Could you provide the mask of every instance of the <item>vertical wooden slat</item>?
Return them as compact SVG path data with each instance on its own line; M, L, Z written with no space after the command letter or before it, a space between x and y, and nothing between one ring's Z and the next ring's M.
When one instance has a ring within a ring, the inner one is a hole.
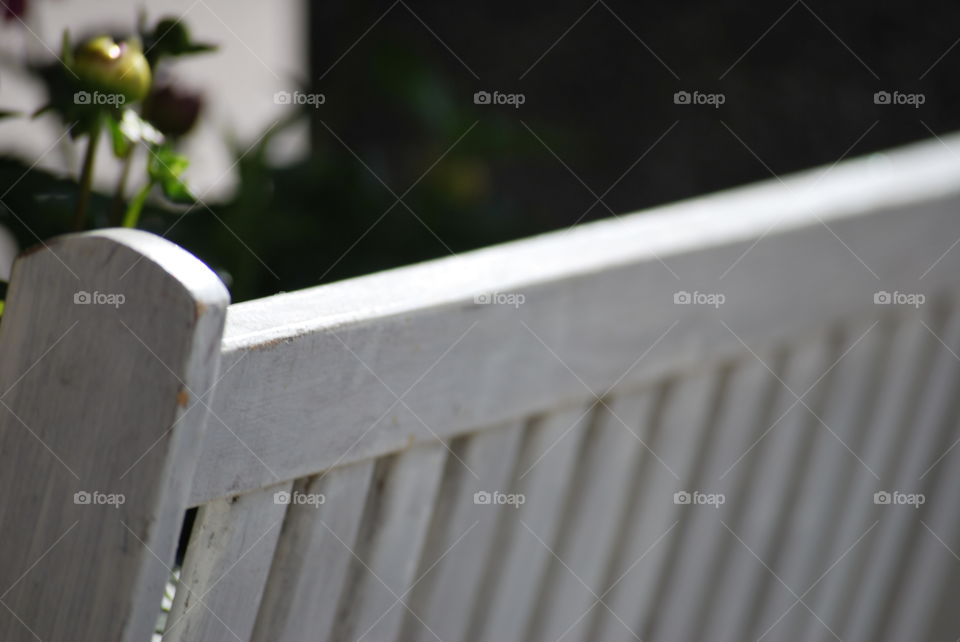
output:
M456 457L449 458L418 575L422 579L412 591L403 631L398 638L404 640L433 640L435 635L444 640L460 640L468 637L469 615L477 598L481 580L492 555L496 555L493 545L503 512L518 510L512 505L478 503L497 493L504 496L515 495L517 491L512 487L514 471L523 436L524 422L515 422L502 426L484 430L461 438L451 445L463 463Z
M927 379L934 340L917 320L897 324L889 344L887 357L876 396L872 401L876 405L860 457L882 479L889 479L896 467L906 433L901 428L907 424ZM834 531L828 556L832 563L843 555L843 559L836 566L804 600L816 617L803 606L807 618L799 638L808 642L824 639L824 635L830 636L827 627L840 633L842 620L862 582L862 574L869 562L871 548L877 533L875 529L857 545L844 554L851 545L863 536L880 516L871 498L879 483L869 472L854 469L853 484L842 496L842 510Z
M641 425L653 394L620 395L598 406L593 424L587 432L576 470L573 475L573 491L568 501L558 537L549 543L554 555L539 588L539 603L526 639L565 640L583 639L589 622L588 616L607 587L603 586L605 571L618 535L621 514L631 494L630 484L642 445Z
M675 493L696 491L691 485L694 463L712 412L720 377L717 369L711 369L669 383L662 391L656 422L652 429L656 436L649 442L650 450L643 453L633 485L637 492L624 510L629 520L620 527L626 529L614 562L607 570L604 605L598 606L596 628L589 638L632 640L640 638L652 615L650 609L659 591L657 580L670 557L669 549L676 543L676 530L688 507L674 503Z
M947 420L960 386L960 368L954 353L960 350L960 312L953 310L943 331L937 333L936 350L928 384L924 389L914 417L901 428L908 436L904 450L901 454L897 474L880 481L891 486L880 489L908 493L918 492L921 487L920 477L933 460L948 446L947 435L953 429ZM891 506L882 506L881 522L872 552L872 563L868 566L862 589L858 593L842 636L853 640L876 639L886 611L889 607L889 595L894 591L904 568L905 557L902 552L907 550L913 536L922 528L917 510L910 506ZM867 502L873 498L862 498Z
M737 521L726 525L729 544L722 574L714 590L735 593L737 598L733 604L714 602L704 632L711 640L724 641L741 640L751 620L753 603L771 571L763 565L774 555L776 529L782 519L801 464L800 456L809 437L813 419L809 411L796 401L794 394L803 395L831 366L830 343L825 336L793 347L789 352L772 419L761 434L755 446L736 466L749 466L747 486L735 495L726 497L728 503L743 503L744 508ZM818 395L825 379L803 399L816 411ZM787 590L780 585L770 590Z
M923 520L910 548L910 557L906 565L906 574L896 584L892 599L888 604L890 623L884 630L892 640L916 638L926 640L938 639L935 615L941 596L948 594L951 578L960 578L960 517L957 513L960 502L960 463L955 449L938 463L927 475L935 479L935 483L923 486L926 502L914 519ZM938 450L944 451L960 437L956 414L952 412L950 418L949 441ZM953 640L960 632L953 631L949 638L942 632L939 637ZM937 458L942 453L934 452Z
M810 427L814 442L793 501L789 504L778 545L779 555L765 561L798 597L804 595L822 573L826 572L836 559L829 556L830 545L837 535L835 526L845 507L842 503L854 475L873 475L867 465L859 460L868 423L872 416L871 393L875 393L874 385L876 372L889 337L875 324L857 324L845 331L845 336L835 355L836 365L825 383L829 388L824 410ZM802 626L805 619L814 617L771 575L766 590L762 591L753 616L753 628L748 639L775 639ZM842 542L845 550L857 541Z
M521 508L506 515L494 547L496 554L492 557L470 620L470 639L497 641L523 639L525 628L536 604L538 582L553 557L547 547L562 526L561 520L574 466L589 422L589 410L581 406L555 412L534 420L527 432L518 464L515 486L526 498Z
M194 472L207 413L205 396L216 380L227 293L219 279L195 257L159 237L132 230L108 230L62 237L21 256L16 262L0 332L0 431L0 604L0 640L9 641L42 639L145 640L153 631Z
M239 496L215 500L200 507L189 542L174 600L165 628L164 640L171 642L248 640L251 635L287 506L277 494L289 493L293 482L286 482Z
M332 640L383 640L396 638L403 621L409 591L417 580L415 576L448 451L440 442L415 446L396 455L378 461L355 549L356 558L339 601Z
M276 549L257 619L252 640L265 642L298 642L305 639L326 640L332 630L338 601L349 569L355 561L352 553L366 500L374 466L373 460L332 469L316 476L297 481L293 490L313 497L322 496L324 501L319 506L306 503L289 506Z
M696 630L709 604L727 596L715 590L714 581L723 558L723 548L729 537L720 520L734 521L729 516L740 506L726 504L717 509L707 508L690 512L678 545L680 552L677 567L670 573L662 587L665 594L661 601L663 605L649 638L656 640L694 640L703 638ZM713 429L716 433L702 472L702 488L734 499L738 494L738 481L747 470L747 465L729 468L751 445L757 437L768 425L760 425L767 420L772 394L780 385L761 362L746 354L741 361L733 366L729 375L725 398ZM760 357L773 366L776 360L762 352Z

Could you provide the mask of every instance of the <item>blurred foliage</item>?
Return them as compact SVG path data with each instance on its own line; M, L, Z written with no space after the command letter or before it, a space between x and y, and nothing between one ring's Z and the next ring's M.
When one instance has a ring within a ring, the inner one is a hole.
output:
M137 226L164 236L193 252L218 272L230 288L235 302L437 257L526 235L536 231L510 202L497 199L487 158L537 152L536 143L516 121L487 116L480 122L478 107L453 94L453 83L419 55L387 41L371 57L370 95L361 99L392 105L405 129L416 132L415 142L399 145L387 135L380 143L351 150L333 134L341 123L354 117L350 104L334 100L322 107L324 122L330 122L330 135L302 158L282 164L271 163L269 150L283 130L307 124L313 114L310 104L293 108L289 117L268 131L251 149L244 140L232 142L239 181L236 192L226 203L192 203L178 178L186 161L166 147L154 147L145 189L159 184L167 200L146 199L143 190L132 198L145 200ZM23 247L70 230L77 196L76 180L31 168L27 161L0 157L0 185L11 187L0 210L0 222L11 229ZM112 195L93 192L87 228L116 224L110 215ZM120 133L122 119L108 122L117 155L128 154L130 142ZM209 50L177 35L163 51ZM162 22L143 38L148 42L162 32ZM47 70L49 78L63 78Z

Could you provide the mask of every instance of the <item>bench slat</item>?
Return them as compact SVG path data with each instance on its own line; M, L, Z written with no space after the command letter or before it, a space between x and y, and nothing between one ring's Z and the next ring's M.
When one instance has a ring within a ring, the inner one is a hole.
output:
M415 576L448 451L444 444L416 446L378 462L354 552L356 556L338 606L333 639L370 640L395 639L402 624L410 589L419 578Z
M496 547L497 530L505 517L504 512L515 512L512 506L476 503L475 493L490 493L513 494L515 469L524 433L524 425L521 421L467 435L450 445L461 461L454 457L448 458L443 483L432 520L431 529L417 575L420 579L408 602L412 612L407 612L403 631L398 640L435 640L434 635L443 640L461 640L469 638L469 616L475 604L483 575L492 557L500 554Z
M814 442L803 468L803 478L788 505L790 510L784 519L782 542L778 547L779 556L765 561L798 596L803 595L856 539L845 542L838 540L837 526L844 510L850 508L849 502L859 502L863 499L846 497L853 478L873 475L856 459L863 454L875 403L875 376L890 338L886 326L855 324L844 331L843 341L834 351L832 358L836 365L817 387L825 387L826 398L824 411L818 412L822 425L815 416L809 428ZM750 639L774 639L803 626L807 618L816 619L771 575L758 603ZM812 392L805 400L814 409ZM829 552L838 547L838 551L831 557Z
M525 437L517 468L516 492L523 493L526 501L521 508L506 514L496 548L497 554L492 558L470 621L471 638L496 642L522 638L538 599L538 581L553 558L544 543L552 542L561 528L565 499L570 490L572 476L590 420L590 406L578 406L557 411L532 421Z
M921 317L902 321L896 325L882 373L878 391L873 402L876 406L865 447L858 455L881 478L880 482L868 474L855 475L853 484L842 497L843 510L835 529L834 542L828 554L831 563L836 560L882 516L871 500L880 483L888 482L894 477L898 459L910 432L902 430L915 413L921 390L926 383L937 342L920 322L922 320L939 332L939 326L928 310ZM870 545L877 534L875 530L845 555L842 565L824 578L821 585L804 600L827 626L841 634L842 619L851 607L852 597L860 584L866 566L872 562ZM821 640L829 633L816 618L811 616L800 625L800 638L806 642Z
M547 542L556 556L551 555L548 571L542 579L538 593L539 601L527 639L572 640L582 639L590 613L598 597L608 588L602 585L610 552L617 542L622 512L631 494L633 473L645 438L642 423L654 399L654 391L646 391L642 394L616 396L596 406L592 422L586 434L576 468L571 474L572 492L566 501L563 525L555 539ZM530 524L531 529L538 530L539 524Z
M899 454L896 475L882 479L882 483L891 483L887 491L914 492L924 484L920 477L930 465L956 438L955 426L950 420L960 384L960 364L955 356L960 347L960 315L955 308L950 315L945 328L938 335L949 349L938 343L927 386L923 390L916 413L908 427L901 425L901 430L909 435L904 448ZM917 510L909 506L882 506L877 536L868 542L874 562L867 567L861 590L857 592L845 626L838 634L847 639L877 639L879 632L876 627L884 621L882 609L890 609L890 597L904 568L905 557L903 551L911 550L910 544L921 536L925 546L932 545L916 514Z
M773 419L767 419L773 396L780 385L759 360L747 355L729 366L724 395L712 428L710 440L704 447L710 449L705 461L698 486L705 492L724 493L731 505L747 467L736 466L728 471L729 467L742 456ZM651 639L678 640L696 640L704 637L692 633L712 600L724 599L725 594L715 590L714 578L723 558L721 553L726 533L719 521L722 510L708 507L703 510L689 511L677 544L682 554L662 587L663 591L671 591L671 599L661 598L664 612L657 616L669 632ZM633 507L633 520L640 520L633 530L620 562L612 574L611 585L641 555L652 545L658 535L656 528L667 529L668 524L652 523L646 526L643 517L646 504L642 500ZM617 602L610 604L621 612L631 607L629 588L615 594ZM775 368L774 356L760 351L759 357ZM657 471L656 461L646 463L647 475ZM608 617L601 620L607 628L615 628L617 624ZM649 572L642 561L631 573ZM639 483L646 486L644 477Z
M264 642L299 642L306 639L327 640L333 628L338 601L348 573L354 559L350 549L354 546L368 493L374 465L373 460L333 469L321 475L297 481L295 491L323 496L324 502L318 506L304 504L290 506L278 546L252 639Z
M656 456L645 452L637 473L643 481L634 481L635 492L630 503L639 503L639 510L625 510L623 541L622 547L608 573L606 590L613 586L604 599L610 609L598 606L597 617L606 639L636 640L645 638L643 632L650 614L644 611L652 606L660 589L658 584L670 557L669 551L675 544L680 524L691 507L674 504L674 493L696 491L691 483L698 454L704 446L722 378L718 369L711 368L680 379L664 383L653 423L647 429L650 436L649 446Z
M164 640L171 642L190 642L196 640L207 642L224 642L249 639L252 631L286 510L288 505L276 501L276 493L290 493L292 481L280 484L232 498L212 501L200 508L190 537L181 575L164 633Z
M704 630L711 640L724 641L743 640L750 622L751 599L755 599L769 572L757 558L766 561L773 556L777 542L771 539L780 518L790 507L784 505L800 471L799 454L811 432L813 418L786 387L800 395L813 386L833 362L829 336L820 336L812 340L793 346L788 350L783 372L778 374L784 383L776 388L772 415L761 430L769 431L737 465L746 469L745 485L731 496L731 502L742 508L727 524L732 533L724 530L726 545L722 570L714 586L728 587L724 592L735 596L734 602L721 605L721 600L714 601ZM817 395L823 391L818 387L811 391L805 402L817 411Z
M154 630L181 520L194 475L212 387L216 378L227 293L219 279L194 256L157 236L131 230L108 230L57 238L20 256L15 264L0 333L0 530L0 637L3 641L76 639L134 641L146 640Z
M411 435L419 442L435 439L423 423L447 437L585 400L583 383L596 392L616 383L624 390L652 384L672 372L693 369L705 361L735 357L743 348L720 319L751 345L765 345L845 319L875 314L874 293L881 290L932 295L954 286L960 267L960 252L947 250L960 233L960 160L936 141L889 152L883 161L863 159L841 164L824 175L817 171L708 196L609 221L334 284L231 306L223 352L228 363L243 358L222 380L213 409L227 428L214 421L206 436L192 503L314 473L338 463L376 457L403 449ZM675 293L722 293L726 300L717 311L705 305L675 305ZM524 296L524 301L500 297L501 304L478 304L476 297L495 293ZM357 444L353 444L382 413L389 413ZM400 392L416 417L396 402ZM639 364L636 357L655 345Z

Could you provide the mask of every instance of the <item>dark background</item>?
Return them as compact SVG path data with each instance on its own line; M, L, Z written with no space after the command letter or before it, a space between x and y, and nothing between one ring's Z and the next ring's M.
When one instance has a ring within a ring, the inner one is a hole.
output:
M221 271L238 301L445 255L780 175L948 132L959 126L957 78L960 62L960 6L947 2L704 2L636 3L616 0L552 3L335 0L309 3L310 76L302 89L323 93L327 102L300 114L311 121L312 155L292 164L273 166L264 151L272 136L252 151L238 145L241 188L232 202L192 210L168 235ZM524 94L524 105L474 105L473 94L480 90ZM673 104L675 91L724 94L723 106ZM874 92L923 93L922 106L874 104ZM162 233L170 227L170 214L157 210L144 216L143 227Z

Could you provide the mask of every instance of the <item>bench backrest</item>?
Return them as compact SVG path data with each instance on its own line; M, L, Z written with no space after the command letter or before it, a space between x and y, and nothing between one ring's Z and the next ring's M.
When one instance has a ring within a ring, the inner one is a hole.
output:
M124 229L58 238L17 259L0 337L0 640L146 640L154 629L185 509L199 507L166 626L169 640L550 640L937 639L960 634L950 594L960 587L960 470L956 403L959 384L960 162L944 144L926 144L455 257L231 306L219 280L194 257L158 237Z

